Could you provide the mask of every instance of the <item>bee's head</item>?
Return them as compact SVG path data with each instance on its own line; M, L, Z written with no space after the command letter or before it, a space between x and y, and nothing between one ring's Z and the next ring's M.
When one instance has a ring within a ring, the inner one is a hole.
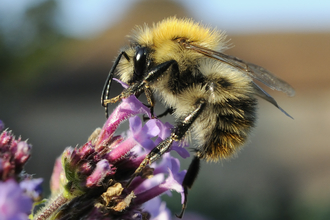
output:
M148 48L146 47L137 46L135 50L135 54L133 58L133 74L131 78L128 82L129 84L140 81L143 79L146 74L147 69L150 64L150 60L148 57Z

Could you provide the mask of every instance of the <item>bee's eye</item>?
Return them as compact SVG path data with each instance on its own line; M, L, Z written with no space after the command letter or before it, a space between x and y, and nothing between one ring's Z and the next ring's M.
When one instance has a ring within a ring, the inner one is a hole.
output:
M147 51L146 47L142 47L137 50L137 51L134 58L134 73L135 77L139 77L139 76L143 75L144 72L146 67L147 57Z

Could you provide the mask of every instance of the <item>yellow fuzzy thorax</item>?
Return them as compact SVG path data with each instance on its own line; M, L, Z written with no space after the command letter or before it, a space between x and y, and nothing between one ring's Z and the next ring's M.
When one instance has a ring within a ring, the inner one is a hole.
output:
M193 21L192 19L179 19L175 17L170 17L159 22L153 25L151 28L146 25L142 26L144 27L139 26L136 28L132 37L133 40L141 45L150 47L154 49L159 53L160 53L158 57L156 54L156 59L165 59L170 54L174 55L175 53L182 52L182 48L179 47L175 39L182 38L186 39L189 42L214 50L219 51L223 50L227 48L227 43L225 34L215 29L212 29L201 24Z

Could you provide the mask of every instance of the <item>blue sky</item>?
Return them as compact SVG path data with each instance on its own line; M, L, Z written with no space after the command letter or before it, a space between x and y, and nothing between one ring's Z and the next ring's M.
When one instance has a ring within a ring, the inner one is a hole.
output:
M224 1L216 0L207 0L203 1L195 0L177 0L190 12L195 19L219 28L230 34L273 32L330 32L330 0L299 0L280 0L276 1L254 0L249 1L239 0ZM57 15L54 22L64 34L74 37L91 37L101 32L112 24L119 20L132 5L133 0L100 0L96 1L84 0L56 0L59 6L56 11ZM1 0L0 7L0 25L6 25L6 22L18 22L24 10L32 5L46 0Z

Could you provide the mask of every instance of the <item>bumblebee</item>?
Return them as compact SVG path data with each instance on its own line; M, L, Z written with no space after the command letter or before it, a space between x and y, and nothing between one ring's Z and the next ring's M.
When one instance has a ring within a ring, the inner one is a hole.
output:
M130 38L131 42L129 46L123 49L115 61L106 81L101 98L101 104L105 107L107 116L107 104L117 102L132 95L145 94L152 114L155 103L155 96L168 108L161 116L169 113L173 114L176 120L176 124L170 136L153 149L145 158L133 175L131 180L136 176L148 165L155 161L169 150L173 141L180 141L190 134L195 142L194 158L191 163L182 184L185 192L185 197L182 210L178 217L182 217L187 203L188 190L196 179L200 165L200 160L215 161L228 158L235 154L246 142L252 129L256 123L257 96L269 102L290 117L269 94L256 84L254 80L259 81L274 90L281 91L292 97L295 92L291 86L262 67L244 61L232 56L223 53L229 46L224 33L195 22L190 19L179 19L175 17L171 17L149 27L147 25L135 28ZM114 77L128 84L128 88L124 90L117 96L110 99L109 95L112 81Z

